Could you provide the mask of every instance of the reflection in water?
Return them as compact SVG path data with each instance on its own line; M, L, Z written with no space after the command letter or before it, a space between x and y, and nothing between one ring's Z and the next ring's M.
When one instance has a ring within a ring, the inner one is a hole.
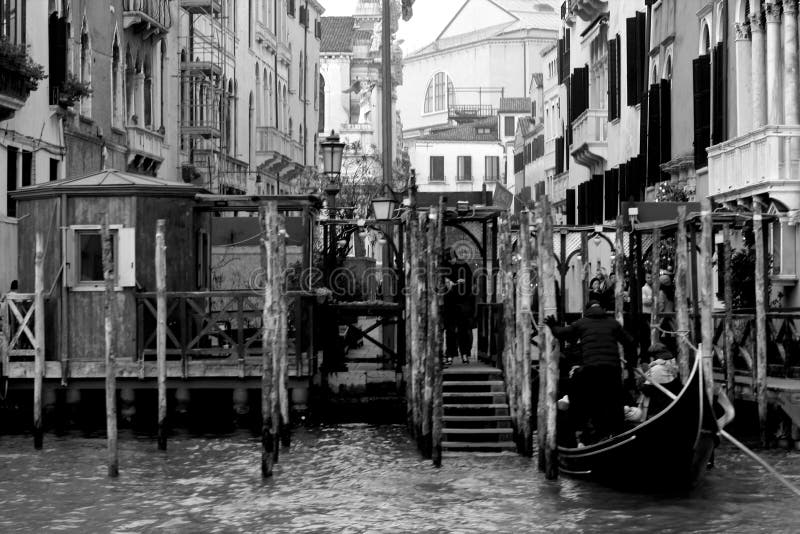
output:
M105 477L105 440L78 437L58 438L46 435L44 451L33 452L30 437L0 437L0 532L74 531L79 532L144 532L154 530L173 532L452 532L624 531L629 532L797 532L800 528L800 506L791 495L732 448L721 451L704 485L688 497L663 497L618 493L566 478L548 483L536 470L535 462L514 455L445 457L444 466L438 470L420 458L404 427L350 425L297 431L290 452L284 450L272 480L262 481L259 470L259 440L244 433L212 438L184 436L170 440L168 453L157 453L154 440L124 436L120 441L121 476L117 481ZM768 450L767 457L781 471L800 480L798 454Z

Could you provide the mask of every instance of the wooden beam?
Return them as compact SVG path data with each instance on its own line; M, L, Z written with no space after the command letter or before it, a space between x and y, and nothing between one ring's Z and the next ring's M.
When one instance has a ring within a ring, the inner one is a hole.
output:
M768 409L767 398L767 350L766 343L767 339L766 326L766 256L764 240L764 230L761 204L756 198L753 202L753 227L755 246L755 317L756 337L755 374L755 386L761 441L763 447L769 447L767 424Z
M688 269L688 249L686 223L686 206L678 206L678 219L676 242L676 266L675 287L676 321L677 330L682 333L678 340L678 363L681 380L685 383L689 376L690 368L691 353L688 343L690 326L689 321L687 277Z
M701 329L702 343L700 353L706 395L709 400L713 399L713 310L714 306L713 285L713 267L712 256L713 234L711 210L711 202L707 198L702 200L701 207L701 230L699 283L701 299Z
M657 227L653 232L653 242L651 248L651 272L653 296L653 300L650 319L650 339L651 345L658 342L660 338L660 332L656 326L659 322L658 310L660 302L660 261L661 231Z
M116 282L116 275L114 267L113 239L108 227L108 216L106 213L102 227L102 253L105 287L105 316L104 320L105 328L105 346L106 380L105 386L108 459L108 476L113 477L118 476L119 472L117 437L116 382L115 366L116 360L116 338L118 317L117 312L115 288Z
M557 437L557 428L556 424L557 414L557 401L559 374L559 360L558 355L554 350L554 337L551 328L544 326L544 346L543 357L546 376L546 393L545 397L546 409L545 472L546 478L552 480L558 478ZM557 313L557 306L555 292L555 271L553 249L553 228L552 215L548 198L544 196L541 202L540 211L542 222L540 229L541 236L539 253L543 269L541 273L543 295L539 297L544 299L544 316Z
M530 223L531 212L526 210L519 214L520 224L518 242L518 248L520 255L517 290L519 297L516 318L516 331L515 372L517 405L518 451L525 456L531 456L533 449L532 441L531 412L530 367L531 363L530 342L532 331L532 294L533 290L532 263L532 253Z
M724 294L725 306L724 329L725 365L725 374L726 392L730 401L734 402L734 386L735 370L733 358L734 339L732 309L733 308L732 279L732 251L730 225L726 223L723 227L724 267L723 277L724 279Z
M262 364L261 387L261 405L262 425L261 440L262 444L261 465L262 477L271 477L273 473L273 456L274 440L272 430L273 426L272 381L273 370L271 349L275 332L275 321L273 303L273 287L271 281L274 275L273 270L274 263L272 259L273 254L272 243L274 236L270 234L275 214L275 203L260 205L259 212L261 231L261 267L264 274L264 300L262 318Z
M155 246L155 265L157 300L157 325L156 340L158 377L157 381L158 395L158 436L157 441L159 450L167 450L167 431L166 427L167 409L166 364L167 314L166 289L166 260L165 227L166 221L158 218L156 227Z
M34 449L41 450L43 443L42 406L43 381L45 354L45 319L46 315L44 307L44 256L42 234L37 231L35 238L34 276L35 294L32 310L34 319L34 333L33 345L35 350L34 365L34 377L33 402L34 408L33 421Z

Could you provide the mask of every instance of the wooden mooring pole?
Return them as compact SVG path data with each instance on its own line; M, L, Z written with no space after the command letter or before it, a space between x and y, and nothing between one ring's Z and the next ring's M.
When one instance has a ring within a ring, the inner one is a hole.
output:
M276 322L273 299L273 285L272 281L274 277L273 243L275 236L271 234L274 223L276 207L273 201L260 206L259 211L261 231L261 267L264 274L264 300L262 316L262 375L261 380L262 448L261 469L263 477L271 477L273 473L273 450L274 446L273 425L273 356L272 351L276 328Z
M429 261L429 356L429 368L432 375L432 410L431 433L431 454L434 467L440 467L442 458L442 418L443 414L442 399L442 334L440 310L441 290L440 262L442 257L443 247L444 203L440 200L439 207L431 207L431 226L429 248L430 252Z
M765 281L766 271L766 259L763 229L762 206L756 198L753 202L753 229L755 245L755 326L756 334L755 383L754 391L757 403L761 442L762 446L769 447L767 424L768 407L767 400L767 377L766 316L766 285Z
M552 480L558 478L557 435L557 400L559 376L559 355L554 350L554 337L549 327L542 326L544 333L543 363L546 374L546 393L545 398L546 410L545 473L546 478ZM548 197L543 196L540 205L540 215L542 222L540 226L539 254L541 258L542 271L540 275L542 291L544 300L544 316L554 315L558 312L555 291L555 259L553 251L553 221Z
M291 442L290 404L288 390L288 304L286 294L286 274L287 268L286 245L287 235L285 225L285 217L279 213L277 217L278 229L276 242L277 248L275 273L278 290L277 296L278 302L278 354L277 376L278 380L278 403L280 419L280 439L282 446L289 447Z
M42 403L44 370L45 362L45 336L44 281L43 266L44 258L42 234L38 231L35 236L34 279L35 294L34 299L34 331L35 345L34 368L34 406L33 423L34 447L38 450L43 447Z
M724 267L723 277L724 281L724 290L725 312L724 322L725 372L726 392L731 404L734 400L734 388L735 372L733 355L734 339L732 310L733 306L732 271L732 259L733 255L732 251L730 225L726 223L723 227Z
M516 323L515 379L517 384L515 392L516 396L518 439L517 447L520 453L526 456L531 456L533 452L531 410L531 386L530 382L532 322L533 318L532 309L532 254L530 224L531 211L522 211L520 215L520 224L518 245L520 253L520 266L517 289L519 296L519 306L517 310Z
M119 475L119 469L117 434L116 381L116 337L118 320L115 291L116 277L114 266L113 238L109 230L107 214L105 215L102 227L102 254L105 288L105 316L104 320L105 330L105 347L106 381L105 385L108 458L108 475L113 478Z
M166 318L167 314L166 293L166 266L165 219L158 219L156 229L155 258L157 321L156 343L157 347L157 360L158 414L158 450L167 450L167 431L166 427L167 409L166 364Z
M714 298L713 293L713 266L712 257L713 233L711 207L710 200L706 198L701 201L701 231L699 280L701 301L701 334L702 344L700 348L700 354L706 395L709 400L713 398L713 338L714 334L713 319Z
M415 383L415 397L417 429L417 443L420 450L425 453L425 443L426 429L429 436L430 420L430 412L426 411L425 397L426 385L426 359L427 349L426 345L427 337L427 291L426 264L423 252L427 250L427 234L425 228L427 214L418 212L415 233L416 243L415 248L415 270L416 286L414 294L416 298L415 310L416 334L413 340L414 346L414 364L416 368Z
M436 215L433 209L427 214L427 231L423 234L425 255L423 259L426 279L424 297L421 301L420 307L424 314L425 336L421 343L424 348L423 367L422 416L421 449L424 457L430 458L432 453L432 443L431 439L432 425L432 407L433 403L434 375L433 369L434 359L440 356L432 354L432 338L438 328L436 321L432 320L430 304L431 296L437 290L435 277L432 273L431 260L433 243L436 238L436 230L435 225Z
M678 338L678 350L677 359L681 380L685 383L689 376L691 355L689 346L686 342L689 337L690 325L689 321L687 277L688 269L687 233L686 224L686 206L678 206L677 211L676 262L675 285L676 327L678 332L685 333Z
M653 297L650 321L650 341L652 345L660 340L660 332L657 327L659 322L658 317L660 300L660 260L661 232L659 228L653 230L652 238L653 240L651 248L651 278Z

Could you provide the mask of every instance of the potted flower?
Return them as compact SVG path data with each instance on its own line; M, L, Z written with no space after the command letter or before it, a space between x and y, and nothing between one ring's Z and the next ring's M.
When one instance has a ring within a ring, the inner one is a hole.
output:
M13 90L19 93L28 93L38 88L38 82L46 77L43 67L31 59L25 45L12 43L5 38L0 38L0 75L3 79L0 89Z
M64 81L59 88L59 97L58 102L61 107L68 108L73 106L79 100L92 94L92 90L89 84L81 81L73 74L69 73Z

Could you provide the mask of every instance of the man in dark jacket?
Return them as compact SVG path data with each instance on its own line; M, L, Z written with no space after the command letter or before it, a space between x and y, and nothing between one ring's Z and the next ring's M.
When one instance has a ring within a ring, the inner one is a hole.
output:
M446 351L445 356L445 364L449 365L460 352L463 363L468 363L472 351L473 337L472 329L474 328L476 317L476 297L474 292L472 271L468 263L456 255L453 249L449 249L443 267L446 289L443 299L443 319L445 330Z
M566 327L558 327L555 317L549 315L544 322L550 327L555 337L579 343L581 358L581 366L572 376L570 387L570 414L577 430L581 434L578 440L584 444L599 441L622 430L624 422L624 393L622 379L622 363L620 359L618 343L622 344L628 354L635 351L635 341L613 317L609 316L598 301L589 301L583 317Z

